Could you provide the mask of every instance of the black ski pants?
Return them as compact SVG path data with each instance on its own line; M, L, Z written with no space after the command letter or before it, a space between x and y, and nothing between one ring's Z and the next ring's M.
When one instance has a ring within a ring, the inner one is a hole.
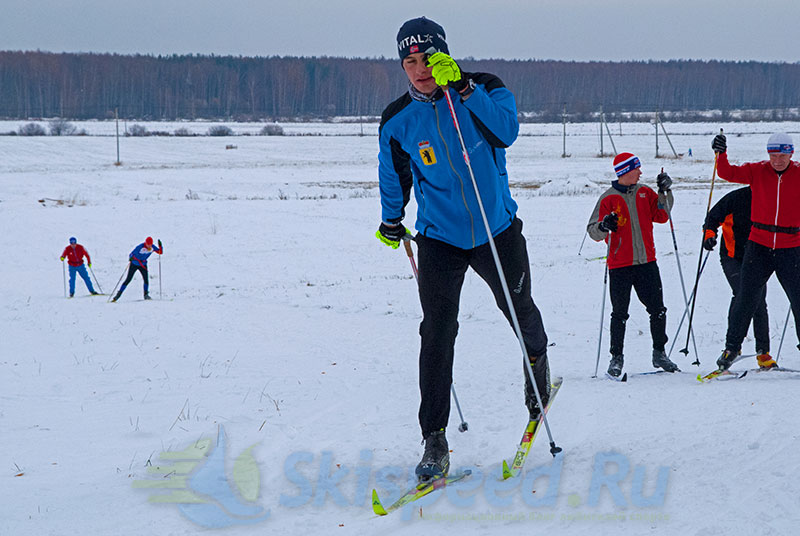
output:
M764 285L757 300L755 309L752 320L754 334L756 342L755 347L758 354L769 353L770 347L769 322L766 298L767 286ZM738 259L727 256L721 257L722 269L733 292L728 313L728 324L730 325L734 308L734 304L740 288L743 259Z
M663 351L668 338L666 332L666 306L664 308L662 284L656 260L645 264L609 269L609 290L612 307L610 327L610 336L611 340L610 351L612 356L623 354L625 332L632 287L635 289L638 299L645 307L650 319L650 327L653 349Z
M133 263L130 263L128 273L126 278L122 284L119 290L120 295L125 290L127 286L131 281L137 271L141 272L143 279L143 290L146 295L149 289L149 279L148 270L146 266L143 267Z
M740 286L729 321L726 339L726 349L735 352L739 351L758 304L762 290L773 273L775 273L790 302L795 321L795 325L798 337L800 340L800 247L776 249L769 248L748 240L743 260Z
M419 360L419 377L421 396L419 420L423 435L447 427L450 411L450 395L455 341L458 330L458 314L461 291L467 269L471 267L490 287L497 305L510 323L510 316L489 243L466 250L417 234L419 268L419 292L423 315L420 326L421 344ZM510 227L494 237L500 259L521 329L528 356L537 358L534 365L537 387L546 405L549 392L549 382L546 351L547 340L540 312L534 303L531 293L531 275L525 239L522 234L522 221L515 218Z

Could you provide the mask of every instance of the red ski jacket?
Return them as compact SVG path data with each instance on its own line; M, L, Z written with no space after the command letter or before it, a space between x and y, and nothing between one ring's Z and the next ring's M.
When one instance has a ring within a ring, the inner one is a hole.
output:
M91 263L91 259L88 253L81 244L77 244L74 250L71 245L67 246L60 257L66 257L70 266L77 267L83 265L83 256L85 256L88 263Z
M792 161L787 169L779 175L772 167L769 161L748 163L738 166L731 165L728 161L726 153L720 153L717 162L717 172L720 178L730 182L749 184L752 191L751 216L752 226L748 239L771 249L791 248L800 246L800 164Z
M609 256L607 261L609 269L645 264L656 260L653 233L653 223L665 223L670 219L663 203L668 202L671 209L673 202L672 193L659 195L650 188L639 184L627 187L619 185L615 180L612 187L602 194L595 207L587 227L590 237L596 241L610 240ZM618 214L618 231L611 233L599 230L598 225L611 212Z

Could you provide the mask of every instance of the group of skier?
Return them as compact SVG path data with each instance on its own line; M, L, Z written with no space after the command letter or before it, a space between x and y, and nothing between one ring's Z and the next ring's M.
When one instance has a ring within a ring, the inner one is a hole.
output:
M769 137L767 144L768 160L735 166L728 163L726 137L721 134L714 138L712 148L717 154L717 167L719 176L727 181L749 185L751 192L751 228L742 258L739 281L729 315L725 348L717 362L721 369L728 369L741 353L741 347L751 321L762 300L765 285L774 272L789 299L795 322L795 326L800 339L800 239L800 165L792 160L794 149L792 138L788 134L776 133ZM769 358L766 363L774 362Z
M149 287L149 277L147 265L148 259L152 253L163 254L163 246L160 238L155 245L152 237L147 237L144 242L137 245L129 255L127 276L111 301L116 302L122 295L127 286L137 272L141 273L143 280L143 296L145 300L150 300ZM60 258L62 262L67 259L69 267L69 298L74 297L76 274L80 275L84 281L91 295L99 295L100 293L96 291L86 270L83 259L85 256L89 269L92 265L90 255L83 245L77 243L75 236L69 238L69 245L65 247Z
M710 251L717 245L717 229L722 225L721 265L733 293L729 309L726 347L716 364L722 370L727 370L741 354L741 346L752 319L756 343L757 362L760 368L772 368L778 366L770 354L768 318L766 302L766 281L775 272L789 299L795 318L800 318L800 279L797 275L800 264L800 212L796 208L800 198L800 167L791 160L794 149L791 137L782 133L771 135L767 142L769 161L733 166L728 163L726 137L721 133L713 139L712 148L717 155L717 170L721 179L749 185L728 193L708 213L703 225L704 232L703 249ZM657 178L659 197L646 186L637 187L640 163L635 156L623 152L614 159L617 179L599 201L586 229L592 239L608 241L609 285L612 305L611 324L611 359L607 373L618 378L623 366L622 341L632 285L649 314L653 346L653 365L674 372L678 367L663 353L666 336L662 290L653 248L652 222L668 222L672 201L662 197L672 182L663 171ZM800 324L796 323L800 339Z
M423 315L420 327L419 383L421 396L419 419L425 451L415 473L422 483L448 474L449 451L445 433L450 410L450 395L460 293L466 271L470 266L489 286L501 311L516 330L526 357L525 401L531 421L539 420L549 401L551 384L547 354L547 338L540 312L532 299L530 265L520 219L509 189L505 151L517 138L519 127L514 96L493 74L463 72L449 54L444 28L423 16L404 23L397 34L398 55L408 80L408 91L384 109L379 130L379 181L382 211L377 238L394 249L412 237L402 222L412 188L417 204L415 243L418 249L418 289ZM769 161L735 166L727 162L725 137L718 134L713 143L720 178L750 186L727 195L710 211L704 223L704 249L711 250L716 244L716 229L722 224L722 264L734 294L730 309L726 345L717 365L724 370L740 355L741 344L754 313L759 366L775 366L769 354L764 284L775 271L791 303L800 339L800 177L800 165L791 161L793 146L788 134L775 134L768 141ZM650 315L653 366L671 373L679 369L666 355L666 311L653 240L653 224L670 221L673 203L672 180L663 170L656 178L657 192L638 182L642 174L640 160L631 153L620 153L613 161L616 178L598 200L586 230L595 241L606 240L612 310L609 375L619 376L623 366L623 342L632 288Z

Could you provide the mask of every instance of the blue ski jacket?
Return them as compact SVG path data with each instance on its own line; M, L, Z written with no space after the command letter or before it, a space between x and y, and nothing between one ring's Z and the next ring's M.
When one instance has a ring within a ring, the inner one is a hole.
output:
M135 247L129 256L129 259L132 264L147 268L147 260L153 252L161 254L162 250L156 245L154 243L149 251L145 246L144 242Z
M440 88L428 103L414 99L408 93L395 101L384 110L379 131L379 181L383 221L390 224L398 223L404 218L412 184L417 207L415 227L419 233L463 249L471 249L489 241L487 236L470 176L444 94ZM495 75L483 73L462 73L475 84L473 93L464 102L455 90L449 89L471 164L493 236L509 227L517 212L517 205L511 197L507 178L505 149L515 141L519 130L514 96Z

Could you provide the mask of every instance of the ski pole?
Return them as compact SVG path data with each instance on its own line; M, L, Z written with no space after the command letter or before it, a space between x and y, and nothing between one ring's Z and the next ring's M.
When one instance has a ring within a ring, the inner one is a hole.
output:
M410 243L412 239L410 234L406 234L403 238L403 243L412 268L415 280L418 282L418 271L414 257L413 250ZM456 393L454 385L451 382L451 392L453 396L459 416L461 421L458 428L459 432L464 432L468 430L468 424L464 419L462 411Z
M66 264L65 266L63 259L62 261L62 275L63 281L64 295L65 299L67 296L66 275Z
M688 347L689 341L692 331L692 326L698 287L700 276L700 271L702 259L703 243L705 240L705 233L702 233L701 248L698 260L698 267L693 290L687 332L687 337L685 347L679 351L688 356ZM708 202L704 220L710 210L719 157L719 153L715 153L715 156ZM699 364L699 360L696 360L693 364ZM719 134L723 133L722 127Z
M776 364L779 359L787 328L789 319L792 309L790 301L789 311L788 309L787 313L786 318L779 345L777 353L775 359ZM800 344L799 347L800 349Z
M523 356L523 360L539 406L542 410L541 414L550 443L550 452L555 457L562 449L555 444L536 381L524 341L521 329L511 297L486 213L484 208L475 176L470 161L469 156L452 100L447 86L442 86L454 126L457 133L465 163L468 169L478 205L487 235L490 247L511 318Z
M411 265L413 274L415 279L418 284L418 270L414 259L414 255L413 250L410 244L412 239L408 233L403 238L403 243L408 257Z
M668 216L675 255L680 279L684 302L688 308L689 300L687 296L685 284L682 271L674 226L671 214L671 207L670 207L667 199L665 199L665 206ZM695 361L692 364L699 366L700 365L699 356L697 350L695 338L693 332L690 331L691 338L696 357ZM701 271L701 267L698 271L698 275ZM701 259L702 257L702 249L701 251ZM663 172L663 166L662 168L662 174Z
M129 270L130 265L130 261L129 261L126 266L124 270L117 283L112 291L109 295L109 299L107 300L109 303L117 290L117 288L128 270Z
M583 238L578 252L578 256L580 256L587 236L589 232L585 232Z
M163 299L162 292L162 285L161 264L161 254L159 254L158 259L159 275L158 273L159 279L159 300Z
M89 267L91 273L94 278L99 290L102 295L103 291L99 282L90 264Z
M596 365L594 375L591 377L596 378L598 373L601 350L602 339L604 319L604 313L606 298L606 291L608 280L608 257L610 254L610 248L611 236L609 232L608 246L605 267L603 286L603 290L601 306L601 315L600 328L598 342Z
M675 345L678 335L679 334L683 323L689 311L689 302L687 301L685 308L678 327L672 340L672 344L668 353L668 357L670 357ZM710 253L711 252L707 251L700 270L701 276L703 272ZM689 301L693 298L694 294L694 289L689 297Z

